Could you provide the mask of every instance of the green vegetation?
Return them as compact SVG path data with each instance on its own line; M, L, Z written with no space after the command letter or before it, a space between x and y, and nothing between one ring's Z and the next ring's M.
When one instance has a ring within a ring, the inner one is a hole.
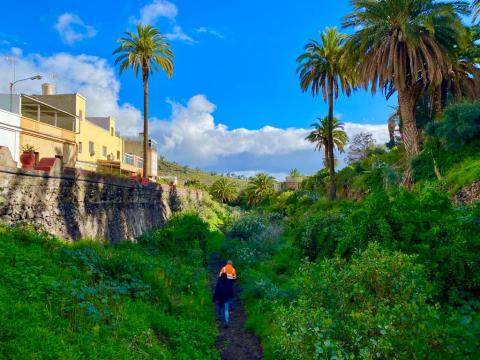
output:
M175 176L182 182L189 182L196 181L203 186L207 186L208 187L214 184L218 180L226 177L212 172L208 172L186 166L182 166L164 159L158 159L158 172L159 176ZM232 176L228 178L233 181L237 186L239 188L244 188L247 183L246 179Z
M227 178L222 178L214 182L210 189L210 192L215 199L221 203L230 202L234 201L238 196L238 190L236 185L231 179Z
M0 226L0 358L31 359L96 359L100 358L133 359L153 358L160 359L218 359L214 346L216 332L205 263L209 252L217 248L223 235L193 213L175 216L164 228L142 236L138 245L126 242L115 246L105 245L85 241L73 244L65 243L29 225L21 225L13 227Z
M480 214L480 205L454 208L445 193L434 186L426 186L416 192L398 189L376 191L361 201L338 201L332 204L304 191L283 193L273 196L253 213L232 223L222 250L225 256L233 259L238 268L243 289L242 295L249 314L249 325L262 339L267 359L382 358L428 358L475 359L480 345L480 303L477 298L480 281L477 270L480 265L480 228L477 222Z
M250 212L229 225L228 238L221 248L224 256L233 259L237 267L249 318L249 326L261 337L267 359L381 359L394 358L477 359L480 351L480 278L478 272L480 265L480 203L453 205L452 198L461 186L480 180L480 157L478 140L480 119L480 103L457 103L447 107L441 119L426 121L423 151L411 161L414 184L410 190L399 185L407 165L403 143L395 144L390 148L376 145L366 133L356 138L349 164L335 175L338 200L329 202L329 173L326 168L305 179L299 191L274 192L263 197Z
M249 179L248 185L244 191L244 196L245 200L248 205L256 205L264 201L267 197L273 193L274 189L274 185L275 181L273 177L265 173L259 173Z

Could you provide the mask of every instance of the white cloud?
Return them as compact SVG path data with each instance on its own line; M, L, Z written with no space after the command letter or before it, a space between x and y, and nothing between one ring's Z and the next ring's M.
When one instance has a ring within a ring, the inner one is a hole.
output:
M181 26L177 25L175 25L170 33L165 34L165 37L170 40L179 40L191 44L195 43L194 39L189 36L183 32Z
M116 78L114 69L108 64L106 60L95 56L85 55L73 55L66 53L60 53L45 57L38 54L22 55L21 51L16 50L16 79L40 74L44 77L44 81L25 81L16 85L16 91L26 93L37 94L41 92L41 83L51 81L56 84L57 93L71 93L78 92L87 98L87 116L105 116L110 115L116 118L118 130L124 135L134 135L141 130L141 112L129 103L119 103L120 82ZM12 66L6 62L0 62L0 92L8 93L8 85L12 77ZM0 57L15 55L11 53L7 54L0 54Z
M178 9L175 4L165 0L155 0L141 8L140 13L140 18L134 21L139 22L145 25L149 24L153 25L158 18L164 17L169 19L170 21L175 22L175 19L178 14Z
M242 128L230 129L225 125L216 123L213 114L217 107L207 99L205 95L196 95L189 99L185 105L168 99L172 107L172 114L169 120L154 119L150 127L151 135L159 142L159 152L167 158L181 163L223 172L227 171L248 174L265 171L279 176L286 173L292 168L297 167L302 171L311 173L321 168L323 152L313 152L313 145L303 140L310 130L301 128L290 128L284 129L268 126L254 130ZM386 125L359 124L347 122L345 128L350 137L360 132L371 132L378 143L384 143L389 139Z
M200 27L196 29L197 34L198 33L204 34L208 34L221 39L224 39L224 35L216 30L210 28L204 27Z
M151 119L150 134L159 142L159 154L185 165L198 166L211 171L243 173L249 175L263 170L281 179L291 168L296 168L305 173L313 173L322 167L323 152L314 152L312 144L305 142L304 138L310 130L302 128L291 128L283 129L271 126L265 126L259 129L231 128L214 120L214 113L217 107L204 95L199 94L192 97L185 103L167 99L172 108L171 116L167 120ZM116 118L118 130L124 135L134 135L142 129L141 112L131 104L119 102L120 83L113 69L106 60L95 56L61 53L46 57L36 54L22 54L21 49L15 49L17 78L41 74L47 82L53 73L58 93L70 93L77 92L87 97L87 116L104 116L111 115ZM345 121L346 131L350 137L359 132L371 132L379 144L384 143L389 139L386 125L357 124ZM6 62L0 62L0 92L7 93L12 74L11 65ZM26 81L18 84L16 92L39 94L41 81ZM13 56L11 53L0 53L0 57ZM343 155L338 158L343 161Z
M77 42L85 39L94 37L97 33L96 29L93 26L85 24L78 15L71 13L64 13L58 17L57 22L54 27L56 29L64 43L71 45Z
M140 18L131 18L131 22L136 23L155 25L160 18L167 18L172 25L172 29L164 35L167 39L175 41L175 40L182 41L188 44L192 44L196 41L184 32L181 26L176 23L176 18L178 14L178 9L175 4L166 0L154 0L140 9Z

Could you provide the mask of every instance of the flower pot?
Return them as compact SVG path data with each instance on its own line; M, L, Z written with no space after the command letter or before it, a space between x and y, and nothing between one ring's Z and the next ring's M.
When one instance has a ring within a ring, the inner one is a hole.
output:
M21 156L20 155L20 160L22 164L22 169L28 170L32 170L34 169L35 159L35 153L31 152L23 152Z

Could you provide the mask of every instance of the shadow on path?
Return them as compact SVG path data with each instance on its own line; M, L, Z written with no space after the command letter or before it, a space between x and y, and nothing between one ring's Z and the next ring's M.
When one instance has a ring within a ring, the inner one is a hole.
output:
M230 312L230 321L229 328L224 328L223 321L217 321L219 335L216 341L216 346L221 356L221 360L259 360L263 359L263 353L259 339L251 332L247 330L245 325L246 319L246 315L243 306L238 297L239 289L236 285L236 297L234 310ZM218 254L213 254L210 264L210 275L212 291L215 286L219 270L225 265L223 261L218 258Z

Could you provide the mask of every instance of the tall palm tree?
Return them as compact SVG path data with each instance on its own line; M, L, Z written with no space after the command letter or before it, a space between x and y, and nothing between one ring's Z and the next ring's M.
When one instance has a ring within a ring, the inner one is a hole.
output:
M334 101L339 97L339 88L349 96L352 89L352 81L351 74L353 73L345 60L344 43L346 35L338 32L336 28L327 28L324 32L320 34L320 41L312 40L304 46L305 53L297 58L299 65L297 72L299 74L301 90L305 92L310 89L313 96L317 96L321 92L323 96L324 100L328 102L328 139L329 143L333 143L333 115ZM329 198L331 200L335 199L336 194L334 181L335 171L333 152L333 147L329 147L328 152L330 181Z
M330 163L329 160L330 153L329 148L329 132L328 117L323 118L318 118L319 122L309 125L315 129L305 138L305 140L315 144L315 150L319 151L323 148L325 153L324 164L327 169ZM344 124L334 117L332 126L333 130L333 148L337 148L341 154L344 152L345 146L348 141L348 137L344 129Z
M247 188L245 190L247 201L249 205L255 205L265 200L268 196L274 192L274 187L275 179L271 176L265 173L259 173L254 176L250 178Z
M112 54L119 54L115 61L115 65L120 65L119 69L120 75L124 71L130 68L134 71L137 78L140 70L142 75L144 98L144 110L143 153L144 157L143 168L143 177L149 177L150 161L148 146L149 137L148 134L148 84L149 76L162 69L170 79L173 74L174 65L173 61L174 55L166 39L157 28L150 25L137 24L136 33L125 32L126 36L118 39L119 46Z
M223 203L233 201L237 197L238 193L237 185L231 180L225 177L223 177L213 183L210 189L210 192L215 199Z
M450 2L440 2L432 0L384 0L380 1L360 0L350 0L355 10L345 17L343 22L345 27L354 27L358 31L349 37L346 47L349 54L358 66L358 82L366 89L370 86L373 93L380 87L386 93L398 92L398 101L403 127L403 137L408 159L418 154L420 149L415 117L415 110L418 99L427 86L438 87L447 76L452 67L451 50L461 43L466 31L459 16L468 14L469 10L468 3L460 1ZM406 180L409 179L410 171L406 172Z

